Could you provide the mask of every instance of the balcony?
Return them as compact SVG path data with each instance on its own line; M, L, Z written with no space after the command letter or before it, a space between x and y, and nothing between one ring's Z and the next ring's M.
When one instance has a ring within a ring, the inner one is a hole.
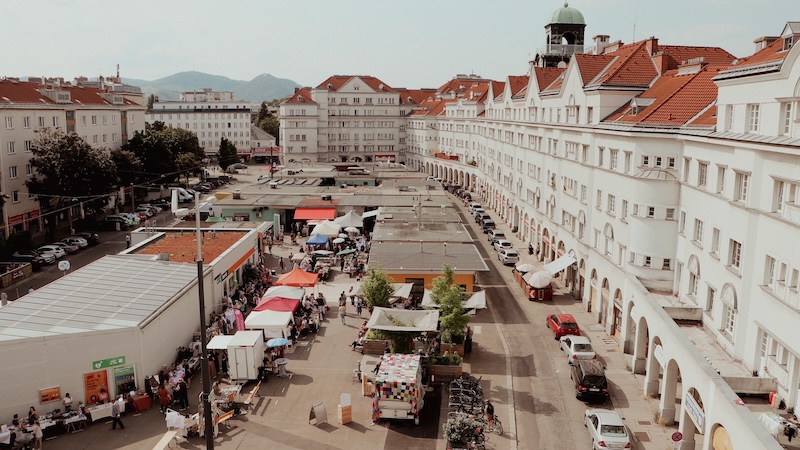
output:
M539 54L552 55L562 55L569 56L576 53L580 54L584 53L584 47L581 45L557 44L549 44L536 50Z
M444 153L439 152L435 153L434 152L434 157L446 160L459 161L460 157L457 155L448 155Z

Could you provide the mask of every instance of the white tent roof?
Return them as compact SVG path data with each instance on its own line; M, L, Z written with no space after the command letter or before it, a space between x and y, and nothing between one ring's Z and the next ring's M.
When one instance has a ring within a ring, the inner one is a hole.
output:
M373 312L367 325L367 329L372 329L388 331L400 331L413 332L436 331L440 311L437 310L411 310L387 308L376 307Z
M469 309L484 309L487 307L486 302L486 291L482 290L474 293L468 298L464 305L464 308Z
M3 307L0 311L0 341L32 337L53 336L94 331L104 331L138 327L181 294L184 289L197 281L197 268L191 264L163 261L128 256L110 255L105 256L46 285Z
M217 335L212 338L207 345L207 349L212 350L227 350L229 342L233 339L234 335Z
M380 208L375 210L365 212L362 216L362 220L364 218L373 217L377 216L380 212L381 210Z
M342 216L335 218L334 222L339 225L343 228L350 227L363 227L363 217L351 210L346 214Z
M340 233L341 227L340 225L328 220L324 220L316 225L313 229L312 234L319 234L330 237L335 237Z
M288 325L292 318L292 313L290 312L266 310L264 311L257 311L251 312L245 320L245 324L246 328L251 328L262 329L270 327L280 326L282 327Z
M560 272L576 262L576 259L570 255L566 254L552 262L544 265L543 269L553 275L554 275Z
M232 338L228 343L229 346L251 346L256 344L259 340L263 340L263 335L261 331L254 331L240 330L235 333Z
M404 299L408 299L410 297L412 288L414 287L413 283L392 283L395 289L391 297L395 297Z
M277 297L281 297L299 300L302 300L305 294L305 289L300 287L286 286L273 286L266 291L266 293L262 295L262 298Z

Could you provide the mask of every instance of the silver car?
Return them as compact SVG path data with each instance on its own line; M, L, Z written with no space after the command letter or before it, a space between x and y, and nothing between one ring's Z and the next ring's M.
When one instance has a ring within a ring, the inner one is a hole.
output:
M562 350L566 352L568 359L568 364L572 365L574 360L597 359L597 355L593 349L591 342L586 336L576 336L568 335L560 337L560 345Z
M66 254L65 250L59 246L53 245L46 245L38 248L36 251L43 255L51 255L58 259L63 258Z
M69 254L77 252L79 250L79 246L78 246L74 244L69 244L62 241L58 242L54 242L47 245L52 246L56 246L60 247L64 250L66 254Z
M616 412L603 409L590 409L585 411L584 425L588 428L592 442L592 450L614 450L631 448L631 445L629 433L622 419Z

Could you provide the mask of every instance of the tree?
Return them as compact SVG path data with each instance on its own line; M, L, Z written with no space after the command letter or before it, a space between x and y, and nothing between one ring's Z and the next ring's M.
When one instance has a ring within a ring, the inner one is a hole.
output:
M280 124L279 120L268 108L267 102L262 102L256 121L256 126L270 134L276 138L276 145L279 144L279 134Z
M436 304L440 305L440 322L444 342L456 342L460 341L469 322L470 318L463 307L461 288L454 284L454 273L452 269L448 264L443 265L443 274L433 280L433 288L431 292L431 298Z
M150 113L153 109L153 105L154 103L159 101L159 97L154 94L150 94L147 99L146 104L146 111Z
M382 266L376 267L370 267L367 275L362 283L361 288L364 293L365 300L370 310L376 307L390 307L389 299L394 292L394 286Z
M115 165L122 186L128 186L134 183L136 183L141 174L141 161L133 152L120 149L120 150L111 150L111 158Z
M197 171L200 166L200 162L194 154L190 153L182 153L178 155L177 160L178 169L185 174L187 183L188 183L189 179L189 174Z
M94 148L74 133L65 134L51 129L41 129L31 148L33 158L29 161L35 170L32 178L25 182L30 193L36 195L41 208L46 213L61 213L47 217L48 237L53 239L57 220L62 214L66 215L77 201L82 202L91 209L102 209L119 185L119 178L108 148Z
M134 153L141 163L142 176L136 179L137 183L149 182L153 181L166 182L174 181L179 177L178 156L185 153L194 155L198 161L205 158L205 153L199 143L196 134L188 130L176 128L169 128L164 126L163 122L157 121L152 124L146 124L144 132L137 132L131 140L123 146L123 149Z
M229 166L239 162L239 157L235 145L230 141L223 137L221 138L219 150L218 155L217 154L219 164L224 172Z

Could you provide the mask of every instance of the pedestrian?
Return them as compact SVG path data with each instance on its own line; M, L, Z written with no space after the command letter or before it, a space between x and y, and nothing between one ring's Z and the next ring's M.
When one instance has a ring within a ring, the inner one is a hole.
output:
M160 402L160 410L162 413L166 413L167 408L171 405L172 398L169 392L166 388L164 382L162 382L157 392L158 397Z
M529 243L528 249L529 253L529 255L533 255L534 250L532 244L533 243Z
M344 272L345 261L343 257L342 257L340 261L340 271L343 272Z
M130 248L131 244L131 238L130 234L127 234L125 240L126 238L126 248Z
M340 306L346 304L346 295L344 291L342 291L340 295L339 302L339 304Z
M268 251L271 255L272 253L272 249L273 243L271 239L268 242Z
M188 385L184 378L180 378L178 383L176 387L177 397L179 401L181 406L181 410L186 410L189 406L188 389Z
M222 373L226 375L228 374L228 361L227 352L223 352L221 356L220 367Z
M111 413L112 417L112 430L116 429L117 424L119 424L120 428L123 429L125 428L123 423L122 423L120 418L121 414L119 405L119 401L114 401L112 405L112 409Z
M494 426L494 408L492 404L489 399L485 399L485 413L487 420L489 430L490 428L491 430Z
M43 432L38 418L34 423L32 431L34 441L33 446L34 449L42 449L42 444Z
M356 302L356 311L360 319L362 316L363 304L361 299L359 298Z
M346 312L346 303L342 303L339 307L339 314L343 325L345 324Z
M324 298L321 294L317 297L316 302L319 313L321 322L325 317L326 307L326 303Z
M283 257L280 257L279 260L279 267L282 274L284 271L284 261Z
M536 248L536 253L537 257L539 256L540 252L540 245L538 242Z
M65 412L70 412L72 407L73 400L68 392L66 395L63 401Z

